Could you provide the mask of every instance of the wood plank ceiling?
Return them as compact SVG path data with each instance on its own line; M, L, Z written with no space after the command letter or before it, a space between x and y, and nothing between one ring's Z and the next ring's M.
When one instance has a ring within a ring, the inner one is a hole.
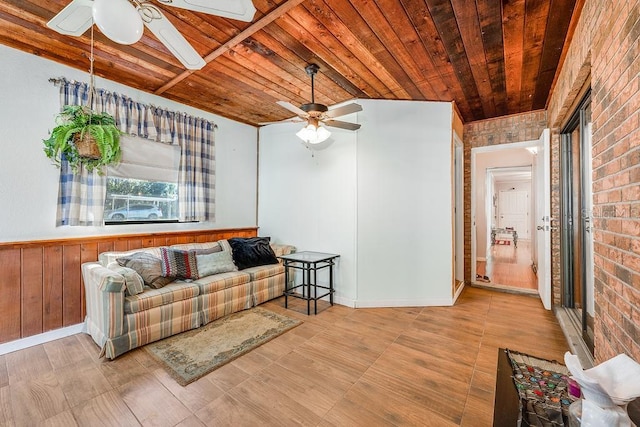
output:
M329 105L355 98L454 101L466 122L545 108L577 0L253 0L257 11L252 24L160 5L167 16L208 63L203 70L188 72L147 29L139 43L128 46L115 44L95 30L95 69L97 75L232 119L252 125L291 117L291 113L276 104L279 99L298 105L311 101L310 80L303 68L312 61L320 66L315 85L316 101ZM89 69L90 30L80 37L63 36L47 28L45 24L67 4L70 0L3 0L0 4L0 43L84 70Z

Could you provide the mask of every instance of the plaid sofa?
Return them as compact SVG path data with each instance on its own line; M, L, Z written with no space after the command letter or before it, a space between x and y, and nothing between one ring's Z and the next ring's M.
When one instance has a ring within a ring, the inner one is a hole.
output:
M100 254L98 262L83 263L82 269L86 298L86 312L85 325L86 331L101 348L101 354L112 360L130 350L184 331L197 328L223 316L252 307L282 295L284 290L285 278L284 268L281 263L250 268L207 276L191 281L177 280L159 289L145 287L142 293L131 296L125 294L125 277L106 267L120 257L130 255L136 252L144 252L159 256L159 248L145 248L126 252L108 252ZM171 247L184 250L210 248L217 242L172 245ZM271 246L277 257L296 251L293 246L272 243Z

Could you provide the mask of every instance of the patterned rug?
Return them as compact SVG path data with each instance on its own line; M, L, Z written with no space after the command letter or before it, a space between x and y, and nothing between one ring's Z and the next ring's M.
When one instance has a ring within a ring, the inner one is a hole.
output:
M245 310L214 321L200 328L182 333L148 345L143 348L160 361L170 375L180 384L184 386L198 379L225 364L297 326L303 322L258 307L249 310Z

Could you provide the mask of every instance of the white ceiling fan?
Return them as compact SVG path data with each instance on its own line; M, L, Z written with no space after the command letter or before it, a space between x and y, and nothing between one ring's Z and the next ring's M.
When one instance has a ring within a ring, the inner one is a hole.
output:
M65 8L47 23L48 27L62 34L76 36L84 34L94 22L109 39L121 44L132 44L141 39L145 25L187 69L200 70L206 63L198 53L166 17L155 3L149 0L73 0ZM248 22L252 20L256 10L251 0L154 0L160 4Z

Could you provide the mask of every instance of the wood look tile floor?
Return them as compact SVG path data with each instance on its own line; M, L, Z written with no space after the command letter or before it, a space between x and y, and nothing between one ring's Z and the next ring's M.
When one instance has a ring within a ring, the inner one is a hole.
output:
M266 425L283 426L492 426L498 347L505 347L548 359L561 360L568 347L553 312L545 311L538 298L467 287L454 307L431 307L360 309L323 305L318 316L307 316L302 301L285 310L283 298L268 302L263 307L304 320L301 325L185 387L180 386L142 349L136 349L112 361L97 358L99 351L88 335L81 334L0 356L0 425L5 426L262 426Z
M490 282L481 284L491 286L496 285L523 291L528 292L537 292L538 286L538 279L531 266L532 265L531 242L528 240L519 240L517 248L513 245L500 245L498 244L491 246L488 252L486 261L477 261L476 266L476 274L490 278Z

